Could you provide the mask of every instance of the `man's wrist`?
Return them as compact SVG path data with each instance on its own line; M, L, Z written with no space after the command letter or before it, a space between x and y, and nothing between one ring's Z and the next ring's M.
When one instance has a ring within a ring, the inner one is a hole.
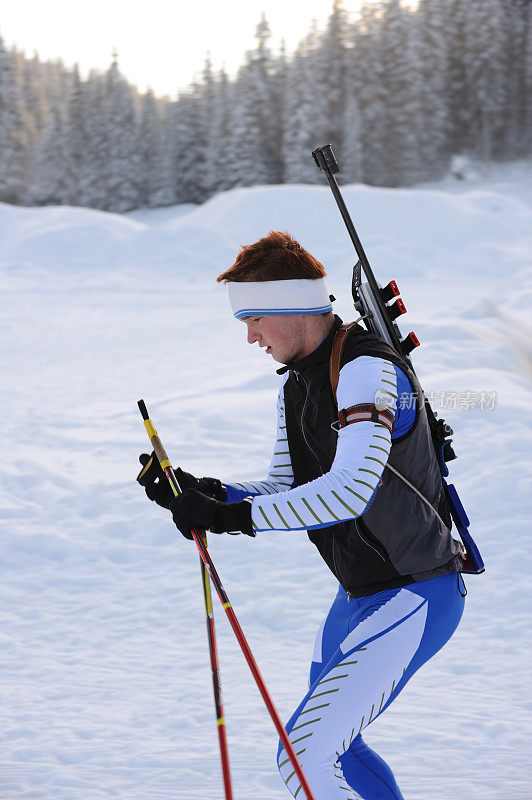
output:
M229 503L221 504L217 510L214 523L216 527L216 532L227 532L229 533L240 532L253 537L256 535L253 528L251 507L252 501L252 497L233 503Z
M218 478L204 477L198 480L199 486L199 491L223 503L227 502L227 491L225 485L224 486Z

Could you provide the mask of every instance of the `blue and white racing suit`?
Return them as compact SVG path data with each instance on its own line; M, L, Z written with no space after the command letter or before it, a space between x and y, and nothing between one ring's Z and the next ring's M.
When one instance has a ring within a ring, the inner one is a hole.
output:
M465 587L459 573L454 572L361 597L351 597L342 586L318 632L310 672L310 688L287 724L287 731L317 800L400 800L402 796L389 766L362 740L362 732L389 706L415 672L449 640L460 620L464 606ZM330 471L306 484L294 487L285 425L282 386L279 394L277 437L269 472L265 480L227 485L229 502L252 495L252 519L256 531L283 530L315 530L362 514L372 501L385 468L393 437L405 435L415 416L412 404L399 401L412 391L407 376L399 367L384 359L364 355L345 365L339 372L338 407L374 402L375 396L395 415L393 435L383 426L368 420L340 429L336 455ZM304 796L286 751L279 746L278 765L282 777L293 797Z
M395 699L415 672L447 642L458 625L463 611L465 591L461 576L456 572L425 581L359 598L350 598L341 586L325 620L318 631L310 673L310 689L288 722L287 731L317 800L349 800L353 798L368 800L399 800L403 797L389 767L364 741L361 734ZM299 790L299 782L285 751L280 744L278 755L279 771L293 796L304 796Z

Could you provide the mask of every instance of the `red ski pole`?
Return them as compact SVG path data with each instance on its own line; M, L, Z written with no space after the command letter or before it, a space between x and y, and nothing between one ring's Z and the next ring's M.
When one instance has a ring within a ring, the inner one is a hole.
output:
M226 800L233 800L224 714L222 699L218 658L209 574L200 551L200 562L207 629L215 708L225 796ZM182 492L165 450L149 417L144 401L140 400L138 404L144 421L147 432L157 457L167 477L176 496ZM193 535L197 545L207 552L207 538L204 531L194 531Z
M303 772L295 751L272 700L228 597L224 589L206 545L203 540L205 533L200 530L193 530L192 534L199 551L204 566L208 571L229 621L270 715L300 783L300 787L305 793L308 800L316 800L314 795ZM172 467L165 450L153 424L149 417L144 401L140 400L138 404L152 445L161 465L177 495L180 491Z

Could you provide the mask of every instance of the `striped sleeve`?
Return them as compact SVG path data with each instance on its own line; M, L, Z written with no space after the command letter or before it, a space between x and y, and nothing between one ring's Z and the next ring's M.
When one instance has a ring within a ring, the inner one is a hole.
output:
M309 483L268 496L254 496L252 504L252 522L255 530L312 530L358 517L369 507L376 492L391 449L391 433L385 425L370 421L360 421L339 430L336 454L330 471ZM363 355L345 365L340 372L337 396L339 408L346 408L359 403L379 403L395 416L397 403L397 379L393 364L387 360Z
M277 402L277 428L274 449L268 472L265 478L260 480L225 484L227 491L227 502L235 502L251 495L274 495L289 490L293 483L294 478L288 445L285 416L284 393L283 389L288 375L287 373L279 390Z

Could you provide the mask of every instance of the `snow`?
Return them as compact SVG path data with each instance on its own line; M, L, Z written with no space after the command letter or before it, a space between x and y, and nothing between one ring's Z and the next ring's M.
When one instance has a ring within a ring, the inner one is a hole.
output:
M245 479L263 476L270 457L278 376L273 362L245 342L244 326L231 317L225 290L214 277L231 264L239 247L275 228L288 230L326 264L339 315L353 319L349 289L353 250L327 187L271 186L228 191L201 205L135 212L125 216L70 207L24 208L0 205L4 457L0 466L0 511L2 518L0 796L12 800L191 800L222 797L198 556L161 509L148 502L135 481L138 453L149 448L136 401L142 396L172 459L196 474ZM455 637L412 681L394 705L366 731L367 741L390 763L407 800L525 800L531 794L530 721L530 445L532 354L529 308L532 297L532 162L526 161L418 188L393 190L354 185L343 192L379 280L397 279L409 312L402 332L414 329L423 344L413 357L421 381L453 428L458 459L450 467L488 568L484 576L469 578L466 612ZM212 556L282 718L286 721L305 692L314 634L335 592L335 582L306 536L275 533L256 538L209 536ZM235 799L289 797L275 769L276 734L218 602L215 611ZM480 396L492 399L480 409Z

